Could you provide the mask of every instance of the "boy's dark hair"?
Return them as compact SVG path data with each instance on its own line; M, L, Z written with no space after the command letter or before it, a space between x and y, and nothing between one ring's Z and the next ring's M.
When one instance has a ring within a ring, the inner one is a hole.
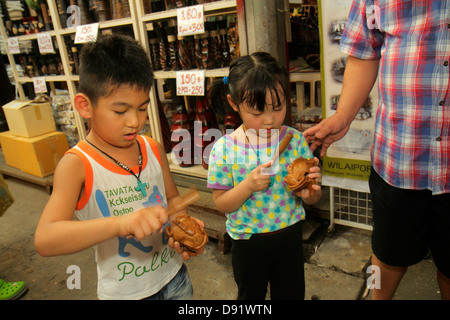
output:
M221 80L214 83L211 88L210 95L214 110L223 113L223 102L219 103L219 99L223 101L224 96L226 102L226 94L229 93L235 104L238 105L244 101L247 101L249 107L257 110L263 112L266 104L266 94L268 90L274 94L273 99L275 106L281 104L281 100L278 92L280 85L286 100L288 96L288 88L289 82L287 70L280 65L277 60L268 53L264 52L256 52L250 55L239 57L231 63L229 70L228 83L224 84Z
M94 106L100 97L109 95L113 89L117 88L122 85L127 85L140 89L150 89L153 84L154 78L152 69L147 55L142 47L133 39L127 36L121 35L106 35L98 37L95 42L91 42L84 45L81 51L80 58L80 71L79 92L87 95Z

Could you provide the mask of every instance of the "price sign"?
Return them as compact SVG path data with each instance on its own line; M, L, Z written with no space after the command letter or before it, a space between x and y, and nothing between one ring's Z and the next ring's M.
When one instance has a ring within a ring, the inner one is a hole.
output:
M42 54L47 53L55 53L52 42L51 35L48 33L38 33L37 41L38 41L39 52Z
M76 31L74 43L76 44L80 43L84 43L94 41L96 41L98 32L98 28L99 24L97 23L92 23L94 24L90 24L77 26Z
M8 48L10 53L12 54L16 54L20 53L19 42L17 37L10 37L12 38L8 38Z
M203 5L197 5L195 6L190 6L177 9L177 15L178 35L189 35L201 33L205 32L204 26L204 22Z
M176 72L176 76L177 94L179 96L203 96L205 93L205 70L190 70L188 71L180 71Z
M47 87L45 79L45 77L33 77L33 84L35 93L43 93L47 92Z

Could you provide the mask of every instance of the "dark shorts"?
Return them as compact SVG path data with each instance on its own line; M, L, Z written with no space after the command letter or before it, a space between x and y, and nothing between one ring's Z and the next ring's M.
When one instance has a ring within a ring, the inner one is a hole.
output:
M380 261L389 265L403 267L418 263L427 255L430 250L437 267L446 277L450 278L450 194L432 195L430 190L415 190L401 189L388 185L372 168L369 180L373 209L372 251Z
M302 225L299 221L298 223L274 233L266 234L256 234L247 240L232 240L232 263L234 276L238 289L238 300L265 300L268 285L270 283L270 298L273 300L303 300L305 293L304 266L302 238Z

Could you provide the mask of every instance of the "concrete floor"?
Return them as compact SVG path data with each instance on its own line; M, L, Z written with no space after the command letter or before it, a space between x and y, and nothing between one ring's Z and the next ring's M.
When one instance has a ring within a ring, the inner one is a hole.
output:
M93 256L93 249L88 249L73 255L45 258L36 253L34 246L34 233L41 213L49 197L45 188L10 177L7 182L16 201L0 219L0 277L6 281L25 280L30 288L22 300L93 300L97 299L96 290L96 267ZM370 292L365 296L367 275L364 270L370 263L370 232L338 226L332 235L326 233L326 221L314 220L312 225L318 226L317 231L304 245L306 261L305 265L306 299L343 300L370 299ZM186 262L194 288L194 300L234 300L238 291L233 278L230 253L223 255L217 250L217 241L212 239L207 245L203 254ZM396 294L395 299L441 299L435 279L436 269L430 259L426 259L410 268ZM70 275L67 271L69 266L79 266L81 273L81 289L68 289L66 282ZM304 229L311 225L306 222Z

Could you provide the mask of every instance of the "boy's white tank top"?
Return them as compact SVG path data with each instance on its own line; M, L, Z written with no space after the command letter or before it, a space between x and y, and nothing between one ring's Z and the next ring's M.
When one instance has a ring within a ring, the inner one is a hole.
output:
M80 220L88 220L129 214L142 208L159 205L167 207L167 202L162 171L157 146L151 138L139 135L137 139L141 147L143 158L142 170L140 178L145 185L144 193L135 189L138 180L133 175L99 155L96 150L84 141L80 141L75 147L68 151L79 156L83 163L85 171L85 187L82 196L78 202L75 214ZM143 240L139 241L133 238L116 237L94 246L98 277L98 299L140 299L155 294L173 278L179 270L182 264L182 257L167 245L167 240L163 233L154 234ZM130 169L138 175L139 170L137 166Z

